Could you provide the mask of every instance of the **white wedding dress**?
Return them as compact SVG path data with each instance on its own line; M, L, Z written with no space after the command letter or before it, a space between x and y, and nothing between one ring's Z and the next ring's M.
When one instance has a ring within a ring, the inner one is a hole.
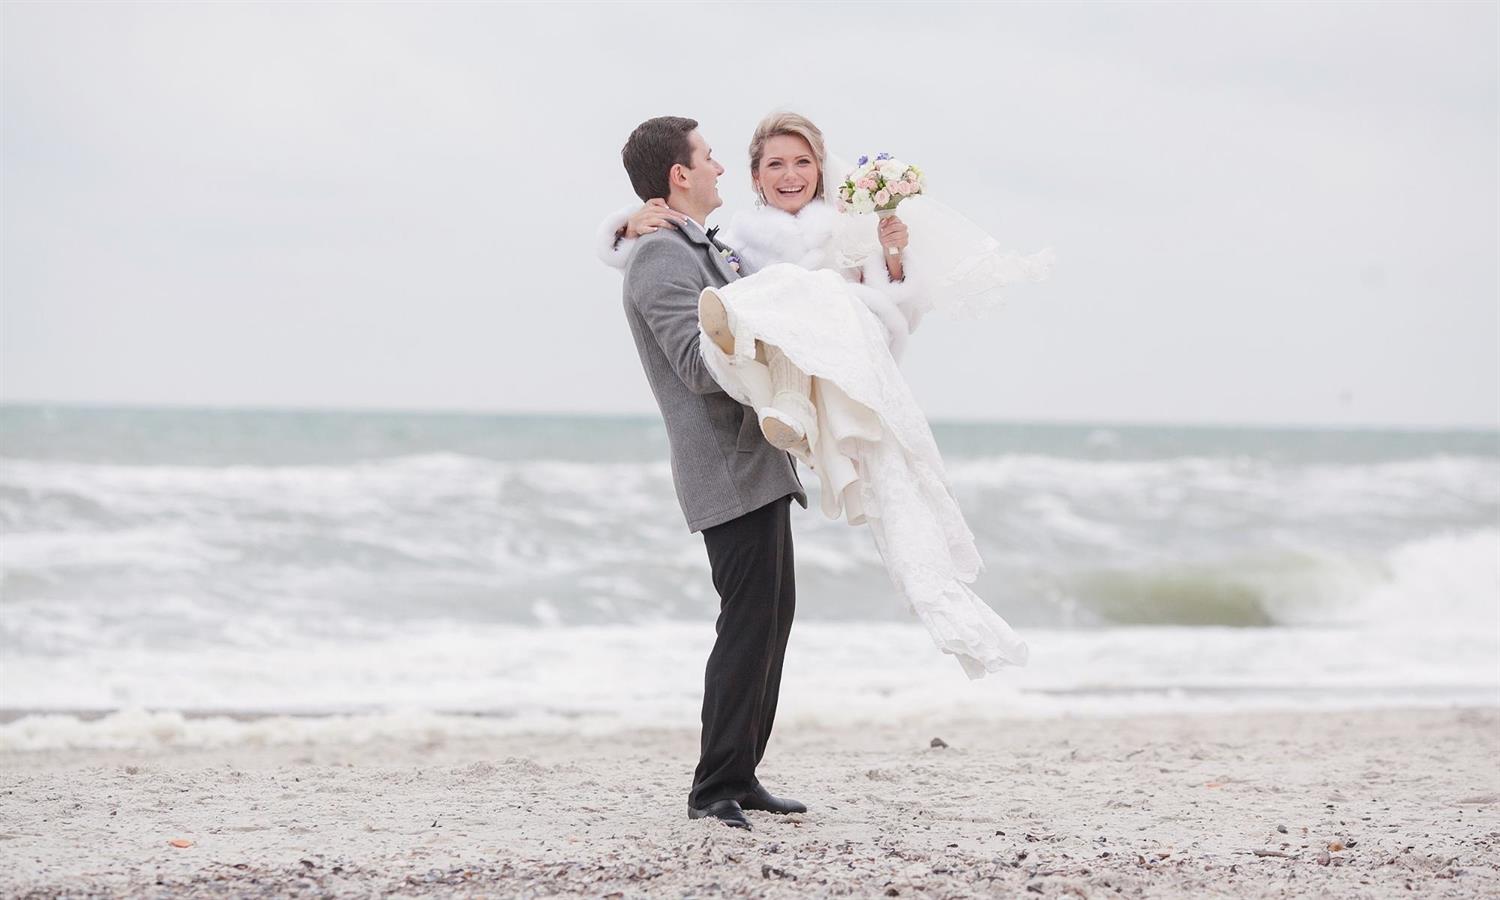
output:
M793 452L821 478L823 511L836 517L840 505L851 524L868 524L891 579L941 651L955 656L971 679L1010 665L1024 665L1028 654L1024 640L969 587L983 566L973 538L948 484L939 452L927 423L887 347L887 332L840 275L827 269L810 271L791 264L776 264L718 289L710 289L726 307L734 337L734 354L724 354L706 335L700 340L701 354L723 388L741 402L760 410L771 402L771 378L766 366L756 360L756 340L777 348L797 367L813 377L817 424L815 444Z
M817 419L806 443L791 451L819 477L824 515L868 525L891 579L941 651L955 656L970 679L1027 661L1028 649L1021 637L969 587L983 566L972 534L953 495L932 432L892 356L923 312L934 307L964 312L986 307L1006 283L1044 278L1051 257L1002 255L988 237L959 227L942 249L930 247L938 226L930 226L919 249L917 226L911 225L912 245L903 262L910 276L915 266L927 268L928 279L909 277L907 284L889 284L870 217L843 215L816 201L797 216L766 209L736 215L725 237L755 272L712 291L725 306L734 336L734 352L726 355L704 334L699 351L722 388L740 402L761 411L772 403L772 374L756 353L756 341L777 349L812 380L812 399ZM611 235L623 219L619 213L605 222L600 235ZM629 253L629 247L600 254L609 264ZM954 215L939 207L932 216Z

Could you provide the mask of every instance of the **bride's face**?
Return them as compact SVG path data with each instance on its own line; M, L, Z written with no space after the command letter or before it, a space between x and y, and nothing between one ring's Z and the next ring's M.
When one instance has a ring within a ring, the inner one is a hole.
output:
M807 140L795 135L778 135L768 139L757 170L753 176L756 188L768 204L789 213L796 214L814 198L820 174L818 162Z

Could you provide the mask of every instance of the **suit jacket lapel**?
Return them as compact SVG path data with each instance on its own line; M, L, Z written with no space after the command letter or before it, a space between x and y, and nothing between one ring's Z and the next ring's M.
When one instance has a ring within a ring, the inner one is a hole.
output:
M695 223L682 225L679 230L692 243L699 245L712 259L714 265L727 282L736 281L740 276L729 265L718 247L707 236L704 230Z

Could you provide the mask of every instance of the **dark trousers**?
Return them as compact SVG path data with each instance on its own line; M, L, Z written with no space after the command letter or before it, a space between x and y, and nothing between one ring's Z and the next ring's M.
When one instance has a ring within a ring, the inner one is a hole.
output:
M702 720L701 754L689 800L697 809L723 799L738 799L757 785L755 770L767 746L777 706L783 661L795 609L793 552L789 495L731 521L703 530L714 584L721 598L721 610L716 623L717 638L706 667Z

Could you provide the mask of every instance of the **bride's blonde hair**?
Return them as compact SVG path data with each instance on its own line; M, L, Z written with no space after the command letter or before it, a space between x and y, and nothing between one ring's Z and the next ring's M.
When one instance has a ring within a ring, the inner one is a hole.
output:
M819 174L814 196L825 200L825 148L823 134L809 119L796 113L780 111L771 113L760 121L749 144L750 167L753 187L766 142L771 138L778 136L795 136L803 138L813 151L818 166Z

